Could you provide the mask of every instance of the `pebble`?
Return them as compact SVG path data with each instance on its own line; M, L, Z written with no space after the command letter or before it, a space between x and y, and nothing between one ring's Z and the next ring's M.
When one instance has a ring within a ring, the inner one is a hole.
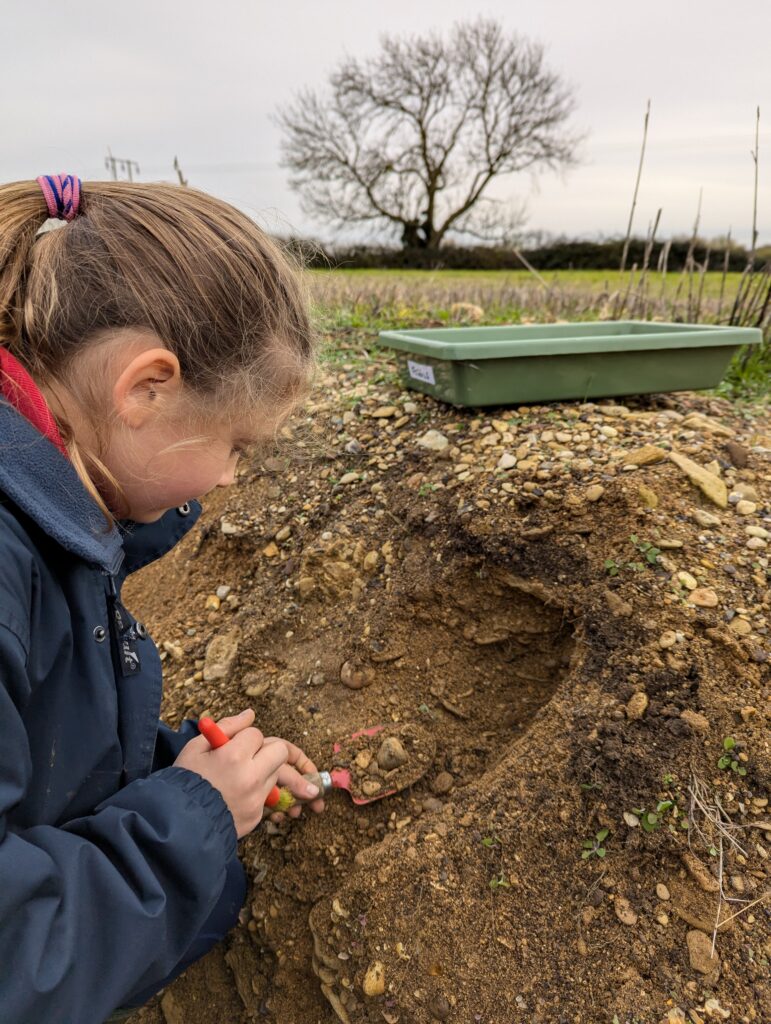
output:
M275 541L282 542L288 539L291 535L292 530L290 525L286 525L277 532L275 536Z
M361 783L361 789L365 796L374 796L381 791L381 784L377 781L368 778Z
M621 923L628 926L634 926L638 920L638 916L627 899L620 896L614 900L614 909L616 916Z
M685 851L680 857L688 873L695 882L706 892L714 893L719 891L720 887L718 881L705 865L694 854L689 851Z
M752 631L752 627L748 620L735 616L728 625L728 628L734 633L741 636L749 635Z
M443 451L448 447L449 442L447 437L435 429L431 429L417 439L416 443L420 446L429 450L436 451Z
M677 580L687 589L690 591L696 590L698 586L698 582L692 574L686 571L679 571L676 575Z
M696 486L715 504L722 508L726 508L728 504L728 492L724 483L721 479L692 460L676 452L669 452L669 458L689 479Z
M239 528L235 525L224 519L221 522L220 527L222 534L226 536L234 536L239 534L240 532Z
M653 489L642 484L637 487L638 494L644 506L651 509L657 508L659 504L659 496Z
M273 558L279 556L279 550L277 546L274 541L270 541L263 549L263 555L268 558Z
M396 416L399 411L396 407L392 405L380 406L370 413L371 418L390 418Z
M677 642L677 634L671 630L667 630L659 637L658 644L661 649L668 649L674 646Z
M712 958L712 943L710 938L700 930L693 929L687 932L686 940L691 968L699 973L707 975L719 972L720 962L716 955Z
M381 995L385 992L385 968L383 963L379 961L374 961L368 968L363 980L362 987L364 994L371 998Z
M705 528L716 528L721 526L721 520L717 515L700 509L694 509L692 512L692 516L697 523L699 525Z
M435 797L428 796L423 798L421 805L424 811L431 813L435 813L440 812L443 808L444 804Z
M745 468L748 462L749 454L748 450L742 445L734 441L728 441L725 446L727 452L730 460L736 468Z
M517 463L516 457L505 451L501 456L497 464L497 468L501 470L507 470L515 467Z
M591 502L597 502L605 492L605 488L599 484L588 486L585 492L586 499Z
M338 484L343 485L347 485L358 481L360 478L359 473L351 471L344 474L338 479Z
M638 720L642 718L648 706L648 695L643 691L638 691L632 695L626 706L626 715L629 720Z
M231 592L231 587L227 585L221 585L215 590L216 597L220 599L220 601L225 600Z
M234 632L215 636L207 646L203 671L203 680L210 681L224 679L229 676L238 653L239 642Z
M347 661L342 664L340 671L340 681L347 687L354 690L361 689L366 686L370 685L374 678L374 670L366 666L363 667L352 661Z
M710 588L696 588L689 594L688 601L696 606L708 608L716 607L718 604L718 597L715 591Z
M759 537L750 537L746 543L746 547L750 550L760 550L765 549L768 545L767 541Z
M382 770L389 771L397 768L408 762L409 757L400 740L396 737L387 737L381 745L377 755L377 763Z
M625 464L635 466L645 466L661 462L665 460L668 453L662 448L652 445L644 445L644 446L631 452L624 453Z
M429 1003L429 1011L434 1018L442 1022L447 1019L451 1010L450 1004L446 997L442 994L438 994L433 997Z
M438 795L444 795L450 792L454 784L454 777L448 772L442 770L431 783L431 788L434 793Z
M659 900L666 901L670 900L670 892L666 885L662 883L658 883L656 886L656 894Z
M735 511L738 515L747 516L754 514L757 510L757 505L753 502L741 498L735 505Z
M205 610L211 610L216 611L220 609L221 605L221 601L219 597L215 594L216 595L209 595L206 600L205 605Z

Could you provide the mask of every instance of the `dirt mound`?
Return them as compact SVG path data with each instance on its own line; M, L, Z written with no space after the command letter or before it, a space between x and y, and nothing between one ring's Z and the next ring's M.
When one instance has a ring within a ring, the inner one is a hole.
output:
M766 801L771 780L767 538L771 529L768 422L692 396L629 405L533 407L483 417L440 407L382 382L383 363L342 368L326 380L309 425L330 440L313 459L266 458L243 473L237 488L211 498L202 522L174 554L130 583L126 596L166 651L168 721L255 706L262 729L295 740L325 769L335 764L334 743L365 726L424 730L436 748L412 787L361 808L335 792L323 816L261 827L240 846L253 884L241 929L137 1018L145 1023L274 1020L282 1024L457 1021L475 1024L634 1022L721 1019L760 1021L769 1013L771 823ZM706 498L667 454L674 448L726 485L726 508ZM379 740L361 757L360 780L378 755ZM431 429L445 437L446 445L419 443ZM349 765L362 752L343 748Z

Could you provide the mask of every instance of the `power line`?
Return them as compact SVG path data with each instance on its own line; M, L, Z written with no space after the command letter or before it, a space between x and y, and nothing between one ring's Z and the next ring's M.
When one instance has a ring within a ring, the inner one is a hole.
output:
M118 175L119 168L121 173L125 173L129 182L133 182L133 172L140 173L140 169L137 162L128 158L121 158L113 156L110 146L108 148L108 155L105 159L105 167L109 170L114 181L119 180Z

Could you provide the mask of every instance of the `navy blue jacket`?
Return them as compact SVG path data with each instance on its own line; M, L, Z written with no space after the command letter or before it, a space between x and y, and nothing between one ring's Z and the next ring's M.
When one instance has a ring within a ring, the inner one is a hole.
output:
M237 842L232 817L219 792L199 775L170 765L191 734L177 733L158 723L163 679L160 658L146 631L120 605L120 587L126 575L166 553L201 515L197 503L169 512L158 523L110 529L70 463L26 419L0 400L0 892L0 1020L5 1024L98 1024L134 993L165 977L188 948L217 901Z

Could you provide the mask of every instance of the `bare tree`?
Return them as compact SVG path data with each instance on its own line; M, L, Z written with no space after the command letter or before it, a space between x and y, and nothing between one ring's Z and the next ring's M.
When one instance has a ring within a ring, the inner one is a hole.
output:
M521 222L521 213L499 213L485 193L494 178L528 169L573 165L578 138L565 130L565 123L575 107L573 98L557 76L545 67L543 47L514 34L507 35L497 22L483 18L455 25L447 39L435 34L409 38L384 37L379 54L364 61L347 57L329 77L330 92L324 96L308 88L298 94L294 102L278 112L277 121L284 131L283 162L292 172L291 184L301 195L304 208L311 215L340 226L363 223L388 224L406 247L438 248L451 232L491 238Z

